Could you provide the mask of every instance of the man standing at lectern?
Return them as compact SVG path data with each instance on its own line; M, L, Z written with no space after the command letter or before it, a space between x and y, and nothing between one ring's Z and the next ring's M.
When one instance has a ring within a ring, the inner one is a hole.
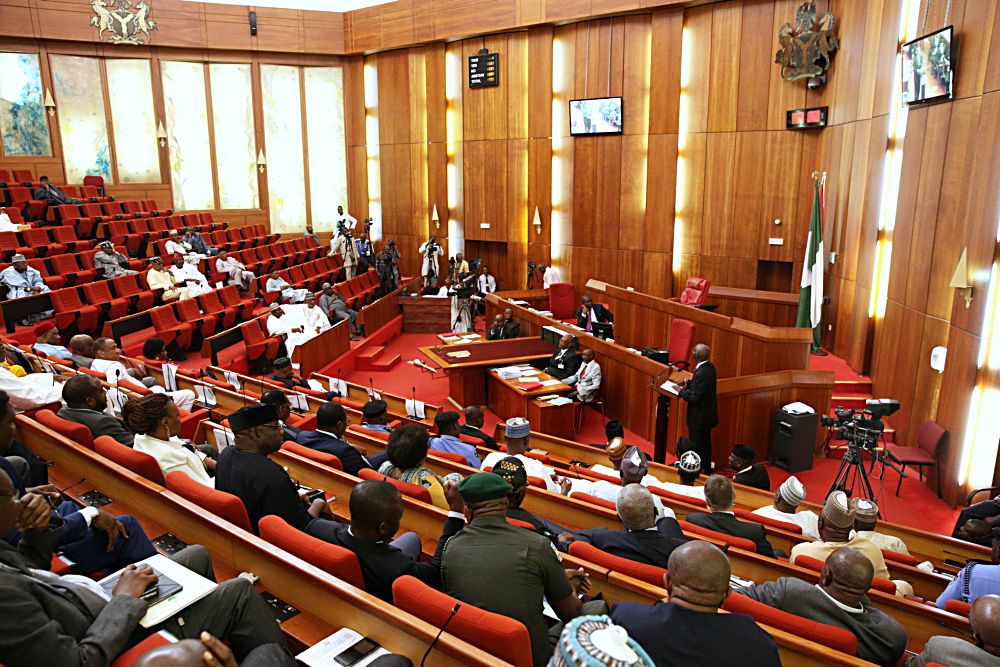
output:
M710 349L706 344L696 344L692 354L695 364L692 377L679 392L680 397L688 402L687 416L688 436L696 444L695 450L701 456L703 474L711 474L712 462L711 431L718 423L716 388L717 377L715 366L709 361Z

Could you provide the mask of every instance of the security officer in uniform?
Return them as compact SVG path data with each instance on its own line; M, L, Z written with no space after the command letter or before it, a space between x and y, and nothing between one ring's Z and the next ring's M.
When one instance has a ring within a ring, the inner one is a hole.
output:
M360 426L368 430L389 433L393 430L388 425L387 403L382 400L371 400L363 406L362 412L364 420Z

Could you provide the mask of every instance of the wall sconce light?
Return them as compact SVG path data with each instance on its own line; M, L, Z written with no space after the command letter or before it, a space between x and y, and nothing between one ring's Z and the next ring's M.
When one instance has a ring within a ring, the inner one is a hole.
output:
M972 286L969 282L968 278L967 255L967 248L964 248L954 272L950 282L949 287L964 291L965 308L970 308L972 301Z
M262 174L264 173L266 165L266 159L262 149L260 149L258 153L257 160L257 165L258 171Z
M532 225L535 227L536 235L541 235L542 223L538 206L536 206L534 213Z
M56 105L49 89L46 88L44 96L44 106L47 110L50 116L55 116Z
M158 141L161 148L165 147L167 143L167 134L161 120L158 123L156 135Z
M440 229L440 218L435 204L434 203L432 213L431 220L435 225L435 229Z

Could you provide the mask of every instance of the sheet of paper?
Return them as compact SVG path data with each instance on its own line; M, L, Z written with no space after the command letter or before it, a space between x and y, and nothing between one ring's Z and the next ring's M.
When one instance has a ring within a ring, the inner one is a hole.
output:
M541 380L540 383L543 386L553 386L561 384L561 380L555 379L550 379L546 380Z
M289 392L287 396L292 409L302 411L308 411L308 403L305 395L298 393Z
M367 391L370 400L374 401L375 400L381 400L381 396L380 393L369 387L366 391Z
M659 387L666 391L675 395L679 395L680 388L678 385L670 381L666 381Z
M363 638L359 633L349 628L343 628L335 633L325 638L296 656L296 660L309 667L339 667L339 663L335 662L335 657L356 643ZM368 665L380 656L389 654L389 651L383 648L379 648L350 667L363 667Z
M241 390L241 383L237 374L231 371L225 370L223 371L225 379L238 391Z
M538 369L532 368L524 369L520 371L522 376L525 377L531 376L535 376L539 375L542 371Z
M471 356L471 352L467 350L463 350L461 351L451 352L447 353L448 357L459 359L467 358Z
M405 404L406 412L408 416L422 420L426 418L425 406L424 402L413 399L406 399Z
M460 336L441 336L441 340L446 341L454 341L459 340Z
M502 367L494 369L498 372L518 373L516 374L520 376L521 367L517 366L508 366L506 367Z
M209 580L173 561L160 553L142 561L136 565L147 564L172 579L183 587L180 592L150 607L145 615L140 621L141 627L148 628L163 622L209 594L218 584ZM124 568L108 576L104 581L119 576Z
M213 390L210 386L202 384L197 384L194 386L199 402L208 407L213 407L217 405L216 397Z
M525 383L532 382L536 382L538 381L536 377L529 375L525 375L518 378L518 382Z
M513 300L513 299L509 302L515 305L525 306L529 306L529 302L522 300Z
M178 368L176 364L165 363L161 365L164 379L164 388L168 391L178 391L176 376Z
M323 387L320 382L312 378L307 379L307 383L310 389L317 391L323 392L325 391Z
M572 403L572 399L565 397L558 397L549 401L550 405L559 406L567 404Z
M482 337L477 333L468 333L461 336L461 338L466 339L477 339Z
M233 446L235 443L234 435L230 431L219 428L213 428L213 433L216 440L216 446L220 451L229 446Z
M348 387L345 380L331 377L329 380L329 391L336 393L342 397L346 397L348 394Z
M548 394L550 395L546 395L537 397L537 400L544 401L552 400L553 399L558 398L558 394Z
M124 406L129 400L127 396L120 390L114 387L109 387L106 392L108 404L116 416L120 416Z

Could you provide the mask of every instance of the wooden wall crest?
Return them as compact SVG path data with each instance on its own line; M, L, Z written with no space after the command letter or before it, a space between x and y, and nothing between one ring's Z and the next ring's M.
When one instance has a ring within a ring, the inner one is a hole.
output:
M796 12L795 27L787 22L780 27L778 38L780 47L776 54L775 62L781 66L781 75L784 80L793 81L805 78L809 89L818 89L826 82L826 71L830 66L833 52L839 48L839 42L834 32L835 18L831 11L826 11L818 21L815 2L809 1L803 3Z
M140 45L151 41L150 31L156 29L156 22L150 18L151 8L148 0L141 0L134 4L129 0L111 0L112 4L111 9L104 0L92 0L91 4L94 14L89 21L91 25L98 28L100 39L111 43Z

